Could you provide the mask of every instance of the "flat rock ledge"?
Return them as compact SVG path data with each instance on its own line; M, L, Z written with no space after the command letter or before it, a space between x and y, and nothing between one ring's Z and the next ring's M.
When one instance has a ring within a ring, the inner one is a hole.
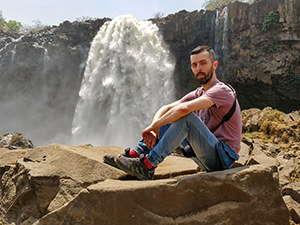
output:
M209 173L199 172L197 166L191 159L173 156L169 157L157 168L154 181L138 181L119 170L103 163L103 156L108 153L117 154L123 151L120 147L69 146L54 144L47 146L31 149L15 150L0 149L0 171L1 179L0 224L21 225L34 225L67 224L71 225L128 224L132 225L139 224L230 224L234 225L247 224L282 225L289 224L289 212L283 200L278 182L279 178L276 165L258 165L244 166L222 171Z

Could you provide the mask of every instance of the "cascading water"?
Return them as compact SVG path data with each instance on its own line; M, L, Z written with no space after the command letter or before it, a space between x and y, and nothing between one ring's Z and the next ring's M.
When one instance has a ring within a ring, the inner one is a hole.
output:
M133 16L120 16L104 24L95 37L92 43L81 87L79 94L80 98L76 108L73 122L72 137L73 144L80 144L91 143L95 145L109 145L130 146L134 145L141 136L142 129L149 125L156 110L161 106L174 100L174 88L173 79L174 63L167 48L163 43L162 38L156 25L149 21L137 21Z
M220 63L219 69L221 72L222 70L222 72L218 74L218 78L222 79L226 79L227 78L223 75L227 73L227 71L226 64L228 56L229 46L229 40L228 36L229 24L228 10L227 6L222 9L222 11L217 10L216 12L215 25L215 41L214 39L215 44L214 49L217 55L217 58ZM223 69L221 70L220 69L221 67Z

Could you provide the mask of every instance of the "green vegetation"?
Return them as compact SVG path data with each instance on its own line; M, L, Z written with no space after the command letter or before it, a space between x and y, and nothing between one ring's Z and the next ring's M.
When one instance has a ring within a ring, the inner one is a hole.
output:
M6 24L5 24L7 32L14 33L16 33L21 29L22 25L21 23L14 20L8 20L10 21L6 22Z
M300 74L296 74L296 73L293 66L290 66L286 72L285 71L286 78L287 76L288 85L290 88L297 89L299 92L300 88Z
M244 134L243 132L243 137L247 137L253 139L253 140L258 139L262 140L264 143L268 143L272 142L271 138L261 132L245 132Z
M267 50L269 53L273 53L282 51L283 49L283 44L281 40L277 37L275 37L269 44L267 48Z
M155 12L157 13L153 14L153 17L158 19L163 17L164 15L164 13L162 12Z
M14 20L10 20L6 21L2 14L1 10L0 12L0 32L13 33L22 33L37 32L42 29L45 28L46 25L42 24L39 20L33 21L33 25L22 25L21 22L18 22Z
M274 28L278 27L279 23L280 15L278 11L269 11L267 15L265 16L264 21L262 27L262 31L265 32L271 30L273 28Z
M229 4L230 3L232 3L238 1L238 0L208 0L207 2L206 0L205 6L204 4L205 9L209 10L213 10L219 8L221 8ZM241 2L245 2L250 3L250 4L254 2L254 0L239 0Z
M74 21L82 22L90 20L95 20L97 19L92 17L86 16L81 16L83 17L76 18L76 20Z
M36 33L46 27L46 25L42 24L42 22L38 20L32 21L33 23L33 25L23 25L21 29L20 30L21 33Z
M2 15L2 13L0 10L0 31L3 31L4 30L6 21L4 19Z
M22 26L22 24L21 23L14 20L12 20L6 21L3 17L1 10L0 13L0 31L10 33L15 33L19 32Z

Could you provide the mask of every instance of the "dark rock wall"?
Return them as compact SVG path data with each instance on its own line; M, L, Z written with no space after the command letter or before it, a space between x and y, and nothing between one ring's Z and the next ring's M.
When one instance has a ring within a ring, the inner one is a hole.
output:
M236 2L222 9L211 11L196 11L189 13L184 11L159 19L153 20L159 27L177 61L175 75L177 90L177 97L181 97L196 86L189 68L189 52L198 45L211 45L215 50L220 64L217 71L218 77L222 80L231 83L237 90L240 102L243 109L254 107L262 108L266 106L271 106L286 112L299 109L300 97L300 59L299 55L300 45L300 1L294 0L258 0L251 5L246 3ZM279 22L266 31L262 31L264 21L270 10L279 12Z
M4 33L0 34L0 77L1 81L0 86L0 100L1 104L0 111L0 133L13 132L21 132L26 136L31 138L36 145L55 142L65 143L70 135L73 116L78 98L78 94L91 42L99 29L107 19L101 19L93 21L71 23L67 21L56 27L48 27L43 30L38 32L20 36L10 36Z
M228 53L228 57L222 68L225 72L226 80L234 85L238 92L240 102L243 108L272 106L286 112L299 109L300 97L300 58L299 56L300 44L299 40L300 36L300 2L296 0L266 0L262 1L257 1L252 5L237 2L228 6L229 25L228 34L230 42ZM279 12L279 22L266 31L262 31L263 23L269 11L275 11Z

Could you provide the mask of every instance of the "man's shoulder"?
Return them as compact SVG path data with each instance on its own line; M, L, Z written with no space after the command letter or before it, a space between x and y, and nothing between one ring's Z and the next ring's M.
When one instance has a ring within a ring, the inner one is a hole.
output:
M234 92L235 92L233 88L228 84L220 81L218 79L215 83L208 91L209 92L220 94L221 91L222 93L223 94L228 94Z

